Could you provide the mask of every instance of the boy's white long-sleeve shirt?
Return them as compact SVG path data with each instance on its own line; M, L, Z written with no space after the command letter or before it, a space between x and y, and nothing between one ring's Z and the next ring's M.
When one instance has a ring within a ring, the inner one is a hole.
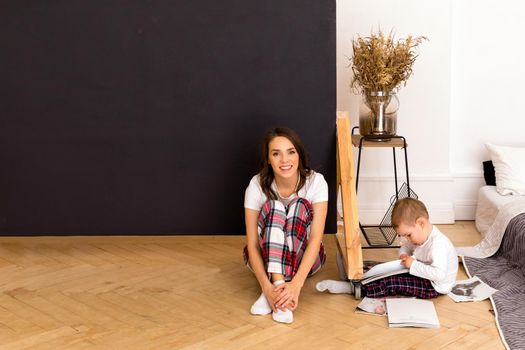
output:
M436 291L442 294L446 294L450 292L455 283L458 269L458 261L455 248L451 242L437 227L433 226L431 233L426 241L420 245L415 245L410 242L404 243L400 249L400 254L404 253L410 255L415 259L412 263L409 271L412 275L424 278L430 280Z

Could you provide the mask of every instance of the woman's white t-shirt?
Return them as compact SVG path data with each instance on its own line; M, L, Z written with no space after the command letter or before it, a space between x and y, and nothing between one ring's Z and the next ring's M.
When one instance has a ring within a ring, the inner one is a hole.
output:
M278 197L279 201L286 205L293 199L296 197L300 197L308 200L311 204L328 201L328 186L322 174L312 171L310 175L307 178L303 187L299 191L286 198L280 197L274 180L272 183L271 188ZM251 180L245 192L244 207L250 209L259 211L267 200L268 200L261 187L260 182L260 175L255 175Z

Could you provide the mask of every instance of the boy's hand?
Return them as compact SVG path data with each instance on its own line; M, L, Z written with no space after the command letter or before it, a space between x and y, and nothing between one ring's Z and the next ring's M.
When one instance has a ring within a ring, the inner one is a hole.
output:
M401 260L401 264L407 268L410 268L412 263L415 260L412 257L405 254L403 254L400 256Z

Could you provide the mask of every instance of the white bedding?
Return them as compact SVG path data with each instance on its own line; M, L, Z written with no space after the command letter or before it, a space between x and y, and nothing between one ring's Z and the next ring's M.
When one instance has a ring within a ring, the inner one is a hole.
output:
M494 222L497 215L503 205L515 201L523 196L506 195L504 196L499 194L496 190L496 186L482 186L478 193L478 200L475 219L476 227L484 238L488 230Z
M509 222L516 216L522 213L525 213L525 196L514 196L514 200L500 206L494 222L486 233L486 236L476 246L464 247L456 247L456 249L458 256L466 256L479 258L483 258L491 256L498 250Z

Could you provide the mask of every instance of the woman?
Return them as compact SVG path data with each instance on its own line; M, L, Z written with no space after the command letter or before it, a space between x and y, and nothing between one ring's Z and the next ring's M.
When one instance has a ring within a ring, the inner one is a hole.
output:
M300 292L307 277L320 269L326 257L322 243L328 202L328 186L323 176L310 169L309 160L299 137L294 131L288 128L275 128L266 134L262 148L261 167L259 174L253 177L245 193L245 217L247 244L244 250L245 261L254 273L263 292L251 308L251 313L255 315L265 315L271 313L274 320L278 322L289 323L293 322L293 312L298 306Z

